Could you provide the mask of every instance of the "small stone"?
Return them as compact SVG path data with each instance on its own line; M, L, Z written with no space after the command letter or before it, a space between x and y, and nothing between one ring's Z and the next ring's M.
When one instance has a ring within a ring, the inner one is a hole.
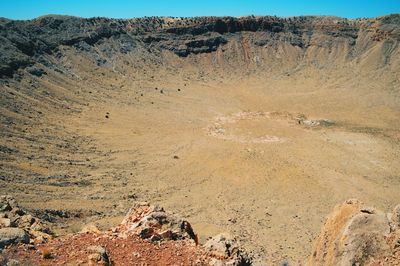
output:
M150 237L150 241L155 242L160 241L164 238L160 235L156 234Z
M95 254L90 254L88 257L89 265L97 265L98 262L101 261L101 255L97 253L93 253Z
M35 222L30 226L30 231L39 231L47 234L51 233L51 230L44 224L36 219L35 218Z
M35 219L31 216L33 215L28 214L26 215L24 215L20 218L19 223L20 226L25 228L26 227L30 227L35 221Z
M22 210L22 209L15 207L17 208L13 208L11 211L11 215L12 214L16 215L21 216L25 215L25 211Z
M7 245L14 244L22 242L23 243L29 243L29 237L27 233L22 229L18 228L4 228L0 229L0 248L2 248L6 246Z
M88 264L91 265L101 265L106 266L110 265L110 261L109 257L105 248L101 246L89 246L87 249L87 250L92 253L88 256Z
M97 226L93 224L89 224L85 226L84 226L80 232L81 233L89 233L98 234L102 232L97 228Z
M141 256L142 255L138 252L134 252L131 254L135 257L140 258Z
M0 212L12 211L10 210L12 209L8 202L6 203L2 203L2 205L0 205Z
M32 237L36 239L34 240L38 240L40 243L41 241L46 242L48 240L52 239L52 237L51 235L41 231L34 230L30 230L29 233L31 236Z
M0 218L0 227L10 227L11 225L11 220L7 218Z
M20 262L14 259L10 259L6 264L6 266L19 266L21 265Z

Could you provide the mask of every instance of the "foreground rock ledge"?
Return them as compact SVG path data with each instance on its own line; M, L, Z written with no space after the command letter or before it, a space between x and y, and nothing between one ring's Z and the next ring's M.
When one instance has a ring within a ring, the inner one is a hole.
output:
M22 241L7 242L7 246L0 256L0 265L8 265L17 261L22 265L63 265L67 264L78 265L251 265L251 260L246 253L240 246L236 239L228 234L221 234L208 240L203 247L199 245L197 236L194 232L189 222L171 213L167 212L162 208L145 203L135 203L121 223L114 228L103 232L92 226L84 228L80 234L69 235L53 239L43 243L33 242L26 244L30 241L19 236ZM24 234L24 230L15 228L20 231Z
M189 222L174 214L167 212L162 208L145 203L135 203L121 223L114 228L103 232L92 226L84 229L81 233L36 241L35 236L29 233L29 227L4 227L0 229L0 242L4 250L0 253L0 265L154 265L266 265L261 263L255 263L252 259L241 247L238 241L227 233L220 234L210 239L202 246L198 244L198 239ZM385 213L374 208L366 206L358 200L351 199L335 207L333 212L329 215L316 240L310 257L305 261L304 265L400 265L400 204L390 213ZM3 197L3 203L10 201L16 206L15 200ZM10 212L13 208L4 204L3 211ZM28 215L25 211L20 210L24 215ZM41 222L35 218L35 222Z

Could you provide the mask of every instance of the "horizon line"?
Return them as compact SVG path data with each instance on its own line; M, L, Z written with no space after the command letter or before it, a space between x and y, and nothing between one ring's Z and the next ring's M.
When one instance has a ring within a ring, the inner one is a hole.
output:
M400 17L400 13L388 13L383 15L375 16L356 17L352 18L339 16L335 15L301 15L285 16L271 15L258 15L252 14L235 16L231 15L216 15L182 16L156 16L158 15L150 16L124 17L100 16L82 16L63 14L54 14L50 13L50 14L41 15L36 17L24 19L20 19L4 17L0 16L0 19L3 19L13 21L30 21L39 19L47 17L65 17L86 19L101 18L119 20L143 19L146 18L179 18L183 19L190 18L203 18L207 17L222 18L226 17L227 18L261 17L270 17L285 18L308 17L329 17L350 20L371 19L399 15Z

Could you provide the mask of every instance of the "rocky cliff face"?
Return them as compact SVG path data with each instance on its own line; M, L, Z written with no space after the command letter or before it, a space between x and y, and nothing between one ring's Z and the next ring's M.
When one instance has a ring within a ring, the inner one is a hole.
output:
M317 55L313 50L329 49L329 53L334 53L334 49L344 49L344 57L348 60L359 58L371 48L380 43L385 51L384 63L388 63L394 55L398 55L397 46L400 39L400 15L390 15L389 16L373 19L350 20L333 17L297 17L289 18L265 17L245 17L239 18L227 17L173 18L161 18L155 17L125 20L98 18L85 19L73 17L51 16L43 17L29 21L13 21L5 19L0 20L0 62L0 76L10 76L17 71L38 62L51 65L43 56L48 55L56 56L61 47L66 46L93 53L93 57L99 57L99 53L93 50L95 46L102 45L106 57L114 57L119 54L133 53L139 56L140 47L149 53L157 53L165 50L170 51L181 57L186 57L193 54L210 53L222 48L229 42L248 42L248 47L275 47L283 44L303 54L312 53L310 59L316 59ZM106 59L97 58L100 64ZM245 55L249 56L248 51L244 51ZM240 55L233 53L233 58Z

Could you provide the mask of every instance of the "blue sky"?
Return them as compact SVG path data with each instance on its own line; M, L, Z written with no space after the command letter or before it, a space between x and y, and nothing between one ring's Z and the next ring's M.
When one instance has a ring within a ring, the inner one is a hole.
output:
M101 16L117 18L127 18L149 16L230 16L257 15L296 16L303 15L331 15L350 18L379 16L391 13L400 13L400 0L273 0L203 0L199 1L189 0L170 1L166 0L108 0L0 0L0 17L16 19L29 19L48 14L59 14L86 17Z

